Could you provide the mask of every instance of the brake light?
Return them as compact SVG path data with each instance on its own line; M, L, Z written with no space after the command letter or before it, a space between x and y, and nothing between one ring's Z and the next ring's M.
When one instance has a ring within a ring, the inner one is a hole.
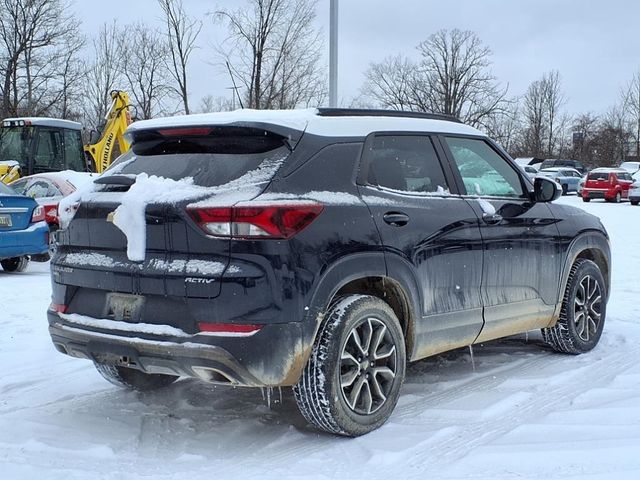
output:
M66 313L68 306L63 304L61 304L51 303L49 309L57 313Z
M258 332L264 325L252 324L229 324L213 323L199 322L198 327L201 332L223 336L250 336Z
M45 210L43 206L39 205L38 205L33 210L31 222L35 223L36 222L44 221L45 219Z
M189 127L187 128L174 128L158 130L158 133L166 137L189 136L205 136L210 134L214 130L209 127Z
M209 235L222 237L287 239L292 237L312 223L323 210L323 205L315 203L299 204L241 207L202 208L196 209L188 209L188 213L200 227Z
M49 222L56 222L58 214L56 206L48 206L50 207L45 207L45 219Z

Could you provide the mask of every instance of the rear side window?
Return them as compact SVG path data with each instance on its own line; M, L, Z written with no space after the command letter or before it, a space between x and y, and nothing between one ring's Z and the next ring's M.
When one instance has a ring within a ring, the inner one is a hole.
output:
M195 129L196 135L182 129L169 129L158 132L141 132L135 137L132 147L133 154L123 155L117 163L124 165L119 171L123 174L137 174L144 173L177 180L191 177L196 185L211 187L216 186L238 186L269 181L291 153L283 137L258 129L229 127L231 128L211 128Z
M609 179L609 173L607 172L590 172L588 176L588 180L599 181L608 181Z
M369 162L368 183L392 190L404 192L423 193L443 192L448 189L442 168L430 138L426 136L404 136L384 135L375 137L368 153Z

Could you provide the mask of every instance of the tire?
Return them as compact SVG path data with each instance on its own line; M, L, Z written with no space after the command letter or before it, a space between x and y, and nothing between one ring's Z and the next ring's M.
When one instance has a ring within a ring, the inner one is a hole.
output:
M591 350L597 345L603 330L606 314L606 288L603 276L599 268L594 262L584 259L579 259L574 264L571 269L564 296L559 319L553 327L542 329L543 338L545 342L558 352L573 354L580 354Z
M619 191L615 196L613 200L614 203L620 203L621 201L621 194Z
M54 233L60 228L54 224L49 224L49 249L47 253L40 254L31 256L31 260L37 262L46 262L50 260L54 252L56 247L54 243Z
M562 188L562 194L563 196L568 194L568 186L567 184L563 184L561 188Z
M638 200L632 200L630 201L631 205L636 206L640 203Z
M23 256L21 257L16 257L5 259L0 261L0 264L5 272L12 273L16 273L23 272L27 267L29 263L29 256Z
M153 391L167 386L176 381L179 377L170 375L160 374L148 374L139 370L126 367L94 363L97 370L104 378L114 385L138 391Z
M307 421L317 428L330 433L353 437L368 433L378 428L387 421L395 407L404 378L406 366L406 358L404 338L398 319L389 305L377 297L361 295L352 295L339 299L329 310L318 333L313 350L298 383L293 389L296 401L301 412ZM357 349L360 338L367 338L364 349Z
M586 203L590 202L590 198L588 197L581 197L583 198L583 202L587 202Z

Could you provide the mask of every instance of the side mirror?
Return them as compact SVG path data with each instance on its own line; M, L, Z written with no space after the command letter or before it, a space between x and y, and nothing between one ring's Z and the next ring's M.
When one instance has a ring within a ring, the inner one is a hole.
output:
M562 191L557 183L551 179L539 176L534 179L534 198L536 202L551 202L557 199L562 195Z

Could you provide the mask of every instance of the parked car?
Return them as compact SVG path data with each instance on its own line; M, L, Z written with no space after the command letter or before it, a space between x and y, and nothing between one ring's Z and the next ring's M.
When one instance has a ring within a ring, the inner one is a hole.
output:
M640 171L640 162L636 161L629 161L621 163L621 164L619 168L627 170L628 172L632 174L637 172Z
M581 173L572 168L553 167L541 170L537 174L543 175L556 181L560 186L562 190L562 194L565 195L571 192L577 192L578 190L580 181L582 177Z
M44 207L45 213L45 219L53 232L59 228L58 212L58 204L62 198L75 192L79 188L95 179L97 174L71 171L66 171L35 174L30 176L21 178L11 183L10 186L18 193L35 199L38 203Z
M583 175L587 173L587 169L580 161L568 159L547 159L541 163L539 168L540 170L557 167L566 167L575 169Z
M18 194L10 187L0 182L0 264L5 272L21 272L25 270L29 262L30 255L42 254L48 251L49 232L45 220L44 208L31 199Z
M530 179L532 179L539 173L536 169L535 167L528 165L524 165L518 164L521 169L525 172Z
M629 196L629 190L633 182L633 179L626 169L598 168L593 170L587 175L587 179L582 190L582 197L584 202L588 202L592 199L604 199L605 201L618 203Z
M291 386L302 414L315 428L353 437L377 429L389 418L399 397L407 363L443 352L538 328L554 350L576 355L596 346L603 330L610 287L610 253L607 233L598 218L576 208L552 202L562 193L555 182L540 176L532 182L500 147L479 131L445 116L366 110L320 109L316 111L250 111L177 117L138 122L129 127L133 155L113 166L88 189L63 199L57 250L52 259L52 303L48 310L49 329L54 346L65 355L92 360L101 374L115 384L140 391L161 388L184 376L221 384L268 388Z
M632 205L637 206L640 202L640 169L631 175L633 180L633 182L629 190L629 200Z

